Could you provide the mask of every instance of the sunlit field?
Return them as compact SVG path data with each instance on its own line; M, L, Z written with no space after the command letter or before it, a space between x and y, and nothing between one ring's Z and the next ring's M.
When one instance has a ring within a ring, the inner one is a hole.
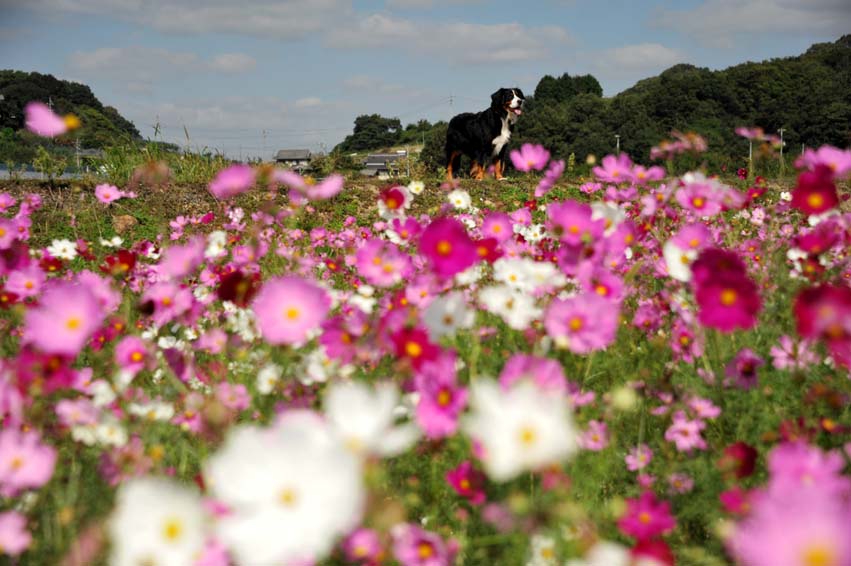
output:
M849 410L851 351L851 213L846 212L851 152L827 146L802 152L784 177L764 179L751 170L724 173L699 166L707 144L697 135L676 134L653 149L653 166L636 165L626 153L596 158L582 177L539 145L527 144L510 154L515 169L506 181L407 179L402 183L353 180L332 173L317 180L268 165L217 163L202 184L177 184L173 166L149 157L125 170L126 182L0 183L0 323L3 329L0 389L0 562L25 565L222 566L228 565L575 566L851 566L851 416ZM53 137L77 125L36 104L28 108L28 129ZM772 154L777 141L755 128L737 132ZM695 170L676 175L685 159Z

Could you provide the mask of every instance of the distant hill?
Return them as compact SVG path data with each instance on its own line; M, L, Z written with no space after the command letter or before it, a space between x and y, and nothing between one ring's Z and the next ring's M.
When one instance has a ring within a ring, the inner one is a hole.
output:
M788 154L797 155L802 144L812 147L827 144L843 147L851 146L851 34L832 43L816 44L800 56L745 63L718 71L682 64L669 68L658 76L646 79L612 98L603 98L592 77L544 77L529 102L512 141L515 146L527 141L543 143L559 158L573 153L581 160L588 154L602 155L614 151L616 133L620 135L621 149L640 162L648 162L650 148L669 135L672 130L695 131L707 138L711 148L707 156L710 161L728 162L731 156L740 157L748 144L734 134L736 126L760 126L768 133L776 133L782 126Z
M48 142L36 139L24 130L24 106L30 101L52 102L54 111L60 114L73 113L81 119L82 127L72 134L61 137L49 144L54 150L72 146L78 139L83 148L102 148L121 139L141 140L141 136L133 123L122 117L115 108L103 105L86 85L58 79L51 75L10 70L0 70L0 119L0 163L8 159L20 162L28 162L35 146Z

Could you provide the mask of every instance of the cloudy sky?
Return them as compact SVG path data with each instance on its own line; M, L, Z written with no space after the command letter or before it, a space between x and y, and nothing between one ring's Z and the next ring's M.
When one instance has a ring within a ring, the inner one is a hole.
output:
M0 0L0 67L46 73L90 85L97 97L134 122L144 137L151 137L158 122L164 139L186 145L184 125L189 133L191 146L216 148L234 156L269 156L278 148L331 148L350 132L356 115L370 113L399 117L404 124L421 118L448 119L457 112L485 109L491 93L501 86L519 86L530 95L542 75L594 73L610 96L681 61L718 69L742 62L799 54L814 42L834 40L851 30L851 3L846 0L545 0L535 2L470 0Z

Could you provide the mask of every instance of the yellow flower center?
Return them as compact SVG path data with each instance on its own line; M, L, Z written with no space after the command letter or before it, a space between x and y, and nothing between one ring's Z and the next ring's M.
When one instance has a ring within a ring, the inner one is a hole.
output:
M21 469L24 464L24 459L20 456L16 456L10 461L10 466L11 470L16 471Z
M536 443L537 439L537 433L532 427L528 426L523 426L520 431L519 438L521 442L524 446L529 447Z
M285 312L285 317L290 321L294 321L298 319L300 314L299 308L294 307L289 307Z
M602 284L598 284L595 288L596 293L601 296L607 296L609 292L608 288Z
M724 289L720 295L720 299L721 303L725 306L731 306L736 303L737 297L737 292L732 289Z
M647 524L651 522L651 517L649 513L647 512L641 512L638 517L639 521L643 524Z
M802 556L802 566L836 566L838 563L835 552L831 549L823 545L816 544L807 547Z
M405 346L405 351L407 355L413 358L419 357L422 353L422 347L419 343L412 341L408 341Z
M72 317L66 321L66 328L72 331L76 330L80 327L81 323L80 318L76 317Z
M167 520L163 526L162 533L167 542L174 543L180 539L183 533L184 528L182 523L179 518L172 517Z
M131 355L130 357L131 361L135 362L139 363L138 362L142 361L143 357L144 357L142 353L138 351L134 351Z
M439 406L444 407L448 405L451 401L451 395L448 391L444 389L439 392L437 400Z
M434 550L431 544L426 542L421 542L418 546L417 554L418 552L418 557L424 559L432 557L434 554Z
M821 194L817 193L812 193L807 198L807 204L812 208L821 208L824 204L824 198Z
M705 204L705 199L701 197L696 197L692 199L692 203L695 208L702 208Z
M81 125L79 118L72 114L67 114L63 119L67 128L70 130L72 130L80 127Z
M569 321L568 325L570 329L574 332L580 330L583 326L583 320L579 317L572 317Z
M294 490L290 488L284 488L279 494L278 499L280 504L286 507L293 507L297 500L297 496Z
M443 240L438 242L436 250L439 255L447 256L451 252L452 248L451 244L447 240Z

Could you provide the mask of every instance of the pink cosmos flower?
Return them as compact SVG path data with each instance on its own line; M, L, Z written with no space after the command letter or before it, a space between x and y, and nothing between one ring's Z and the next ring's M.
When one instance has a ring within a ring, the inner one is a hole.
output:
M711 243L711 233L705 225L700 223L687 224L680 228L671 240L680 250L700 250Z
M269 279L263 286L252 304L260 331L265 340L271 344L297 344L305 342L313 331L318 329L330 309L331 302L325 290L309 280L291 276Z
M102 204L109 204L126 196L118 187L108 184L100 184L95 187L95 196Z
M845 150L830 146L822 146L817 150L809 149L805 150L803 154L795 163L796 167L814 170L821 166L825 166L829 168L835 178L842 178L851 173L851 150Z
M670 511L670 503L665 501L658 501L653 493L646 490L638 499L626 499L627 511L618 522L618 527L623 533L640 541L648 540L671 531L675 528L676 522Z
M653 166L649 168L646 168L640 165L635 165L632 174L633 181L637 184L644 185L649 182L661 181L665 176L665 170L661 167L657 166Z
M517 353L511 356L505 364L499 377L500 386L507 390L515 383L524 379L528 379L532 381L543 390L548 390L561 393L567 393L567 381L561 364L553 359Z
M455 549L445 543L437 534L424 530L417 525L412 523L397 525L392 531L393 541L393 554L402 566L451 566L454 559Z
M36 431L22 432L12 428L0 431L0 495L7 497L13 497L24 490L40 487L49 481L53 474L57 454L55 449L41 443L40 436Z
M591 420L588 424L588 429L580 436L579 443L583 449L591 451L600 451L606 448L609 444L608 431L607 425L603 421Z
M601 166L597 166L593 168L593 173L600 181L604 182L617 184L632 181L633 177L632 169L633 165L631 160L626 153L621 153L617 156L613 155L607 155L602 159Z
M465 270L480 261L477 247L469 236L465 227L459 221L452 218L444 217L432 221L425 229L419 240L419 252L427 258L434 273L441 277L450 277Z
M254 185L256 177L256 172L251 166L243 164L234 164L219 172L208 187L211 194L218 199L222 200L229 199L239 194L246 192Z
M527 172L533 170L543 170L550 158L550 152L540 145L527 143L521 146L520 150L512 150L510 153L511 160L515 168L520 171Z
M345 539L342 547L347 559L354 562L366 562L371 564L378 559L382 552L381 544L378 533L371 529L363 528L359 528Z
M57 115L45 104L40 102L32 101L25 106L25 125L28 130L40 136L47 137L55 137L65 133L74 127L79 126L79 119L70 115L64 118Z
M596 294L586 293L569 299L555 299L546 310L543 323L548 335L558 343L562 341L571 352L582 354L607 348L615 339L618 325L619 309L618 305L602 298Z
M846 462L840 452L826 452L803 441L781 444L772 450L768 458L767 467L771 475L768 490L772 496L782 498L789 494L796 493L806 494L816 492L832 497L842 497L849 494L851 487L851 480L841 474Z
M206 247L206 242L204 236L196 236L184 245L173 245L166 249L159 264L159 273L164 276L175 280L179 280L194 272L197 268L204 260L204 254Z
M392 334L391 339L398 359L405 360L417 371L426 363L437 359L440 353L440 348L431 342L427 331L422 328L414 327L416 328L403 328Z
M539 198L548 193L563 174L565 167L564 159L551 162L544 175L544 176L538 184L534 192L534 198Z
M161 326L181 316L191 308L193 303L193 295L189 290L173 282L166 281L157 283L148 288L141 297L141 303L152 312L151 319L156 325Z
M234 411L241 411L246 409L250 406L251 400L251 396L244 384L239 383L235 384L226 381L219 383L216 387L216 398L227 408Z
M678 451L683 452L690 452L696 448L703 450L707 448L705 441L701 436L701 432L706 426L704 422L700 420L689 420L683 411L678 411L674 414L672 425L666 430L665 435L666 440L675 444Z
M68 428L81 425L92 425L97 423L99 411L88 398L73 399L75 400L63 399L58 401L55 407L55 411L58 420L61 425Z
M136 336L126 336L116 345L115 352L115 362L124 370L129 372L134 376L146 366L150 356L147 345L142 339Z
M30 546L32 539L31 535L26 528L26 517L16 511L8 511L0 513L0 554L12 556L18 556Z
M750 510L751 506L752 492L743 489L736 486L719 494L719 500L726 512L739 515L746 515Z
M637 471L646 467L651 461L653 457L653 451L645 444L641 444L630 451L625 460L628 471Z
M408 254L404 253L394 244L380 239L376 238L367 241L358 251L356 256L358 272L366 279L369 284L379 287L389 287L397 284L411 276L413 269L411 258Z
M484 218L481 230L484 237L488 237L496 239L500 243L510 239L513 235L513 231L511 218L506 214L502 212L490 212Z
M447 437L455 433L458 427L458 417L467 404L468 393L466 388L459 387L456 376L456 357L454 353L444 351L434 360L424 362L415 375L414 386L419 395L416 410L416 420L427 436L432 439Z
M46 280L46 274L37 264L33 263L28 266L10 273L5 286L5 290L16 294L21 298L33 297L39 294Z
M94 332L102 323L105 316L97 299L88 287L70 282L61 282L49 287L44 293L38 307L26 311L24 325L24 342L32 345L46 353L76 356L82 349Z
M279 183L289 186L291 189L290 198L297 202L304 198L313 201L329 199L341 192L344 184L344 176L337 174L330 175L318 183L313 183L312 180L307 179L292 171L286 170L276 170L273 174L273 179Z
M668 478L668 482L671 494L684 494L692 491L694 484L694 480L688 474L682 473L673 473Z
M605 228L605 221L601 219L592 220L592 209L590 205L571 200L560 202L554 202L547 207L548 229L564 243L572 246L593 241L601 237Z
M772 347L770 351L773 367L782 370L788 369L793 370L801 370L815 364L818 360L817 356L811 349L811 342L807 340L802 340L795 342L789 335L782 335L779 340L779 344Z
M12 245L20 236L18 226L14 221L4 218L0 218L0 250L6 250L12 247Z
M758 379L757 370L766 362L749 348L743 348L737 354L726 366L725 371L727 378L734 380L737 386L745 390L750 389L758 385Z
M833 177L833 172L828 166L820 165L811 171L804 171L799 175L796 186L792 192L791 206L800 210L806 214L813 215L824 213L838 206L840 202L838 192Z
M687 184L685 187L676 190L675 197L678 203L684 208L693 212L700 217L709 217L714 216L721 212L722 208L720 203L717 198L716 191L709 183L696 182Z
M471 461L466 460L455 468L446 472L446 480L458 494L466 499L473 505L482 505L486 500L486 495L483 488L485 481L485 477L484 473L474 467Z

